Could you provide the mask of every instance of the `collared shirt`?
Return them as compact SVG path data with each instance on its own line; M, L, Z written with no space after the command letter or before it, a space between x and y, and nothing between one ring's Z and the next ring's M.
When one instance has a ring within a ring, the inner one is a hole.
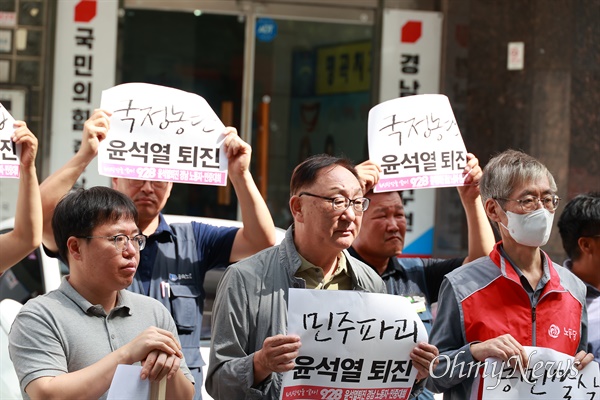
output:
M29 398L23 389L32 381L41 377L51 377L80 370L94 364L107 355L130 342L143 331L152 325L170 331L177 339L177 331L172 318L166 309L157 301L148 297L123 290L118 292L117 305L107 313L102 306L90 303L73 288L65 277L58 289L32 299L24 305L14 321L9 337L9 352L19 379L24 400ZM180 367L188 379L194 382L185 362L182 358ZM106 398L107 392L101 398Z
M540 253L542 262L543 273L541 278L538 283L535 289L531 286L531 284L527 278L514 262L506 253L503 246L499 246L499 250L503 257L507 259L512 267L519 277L521 284L525 290L529 297L532 305L537 304L540 295L543 289L550 279L550 274L548 266L547 260L543 253Z
M343 253L340 253L337 258L337 262L335 270L326 281L322 270L323 269L311 263L300 255L302 263L295 276L304 279L306 282L306 287L310 289L341 290L352 290L352 280L347 267L346 258Z

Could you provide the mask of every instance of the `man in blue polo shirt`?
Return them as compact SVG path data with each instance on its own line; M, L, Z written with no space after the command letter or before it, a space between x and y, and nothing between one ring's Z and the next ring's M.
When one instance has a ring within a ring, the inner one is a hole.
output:
M228 127L224 133L226 137L224 142L228 163L229 177L236 193L241 210L243 228L219 227L195 222L184 224L168 224L161 213L170 195L173 183L169 182L135 180L116 178L112 180L113 188L125 194L134 201L139 214L139 227L148 238L146 247L141 253L140 265L129 290L151 296L165 305L175 320L185 359L197 383L196 398L201 398L202 366L205 365L200 353L200 336L204 298L203 282L207 270L220 266L225 266L275 244L275 227L268 209L249 171L251 148L237 134L235 128ZM57 249L50 223L54 208L62 196L70 190L84 170L97 154L99 143L105 139L110 126L110 112L103 110L95 110L92 116L85 122L81 147L74 157L41 184L42 200L44 212L44 246L53 253Z

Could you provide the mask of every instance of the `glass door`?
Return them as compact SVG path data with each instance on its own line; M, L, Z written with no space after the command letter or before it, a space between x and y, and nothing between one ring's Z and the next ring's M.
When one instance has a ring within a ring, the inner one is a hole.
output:
M126 9L122 20L121 43L121 82L143 82L167 86L198 94L206 100L221 119L225 125L241 128L241 107L244 66L245 20L236 15L205 13L200 10L168 11L149 9ZM173 188L170 198L165 208L165 213L237 219L237 200L230 187L223 187L177 184Z
M254 172L260 188L266 198L276 225L285 229L292 223L288 205L290 176L295 166L310 155L322 153L347 157L356 162L362 162L368 158L367 141L367 114L372 104L372 71L373 25L359 20L327 21L311 20L308 14L300 20L294 12L295 17L256 16L254 34L255 46L252 101L254 121L252 125L255 167ZM316 14L313 7L310 14Z

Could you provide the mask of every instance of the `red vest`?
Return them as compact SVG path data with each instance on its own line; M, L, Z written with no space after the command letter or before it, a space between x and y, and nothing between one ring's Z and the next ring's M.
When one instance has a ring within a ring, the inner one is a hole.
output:
M581 315L583 305L568 291L560 284L560 278L549 257L545 255L550 274L550 281L545 285L535 308L531 306L530 298L520 283L519 277L508 261L500 255L497 245L489 256L496 266L504 270L502 274L464 299L462 304L467 342L484 341L504 334L509 333L522 345L529 346L547 347L566 354L575 355L580 342Z

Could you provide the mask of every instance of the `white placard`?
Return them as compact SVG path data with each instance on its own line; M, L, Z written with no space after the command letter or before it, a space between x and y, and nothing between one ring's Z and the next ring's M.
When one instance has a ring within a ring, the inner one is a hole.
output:
M151 390L150 380L142 380L140 377L142 366L136 365L132 365L118 364L107 395L107 400L137 399L142 400L149 399Z
M139 179L223 186L227 184L227 171L228 163L223 144L225 127L216 114L203 98L195 94L167 87L142 83L126 83L102 92L101 108L111 111L110 129L106 139L100 143L98 171L101 175Z
M288 333L299 335L302 343L294 370L284 373L280 399L336 399L381 398L408 399L417 371L412 365L409 354L419 341L427 341L427 334L424 326L408 300L401 296L353 291L337 291L298 289L290 289L288 301Z
M523 375L520 370L508 366L499 359L491 358L486 359L486 366L484 371L483 394L482 400L516 400L539 399L567 399L590 400L600 398L600 372L598 363L593 361L585 367L582 371L578 371L573 365L574 357L548 348L524 346L528 356L528 366Z
M15 120L6 108L0 102L0 178L13 178L18 179L20 176L20 157L22 146L20 145L15 145L11 138L15 130L14 125Z
M101 91L115 84L119 1L97 1L61 0L56 2L56 26L54 66L50 160L50 174L60 168L79 150L84 122L89 118L100 103ZM97 159L94 159L78 179L77 186L89 187L110 185L110 179L97 174Z
M369 157L383 168L380 179L374 190L376 192L381 192L411 189L442 187L464 185L463 171L467 163L465 147L447 96L431 94L399 98L381 103L371 109L369 113L368 126Z

